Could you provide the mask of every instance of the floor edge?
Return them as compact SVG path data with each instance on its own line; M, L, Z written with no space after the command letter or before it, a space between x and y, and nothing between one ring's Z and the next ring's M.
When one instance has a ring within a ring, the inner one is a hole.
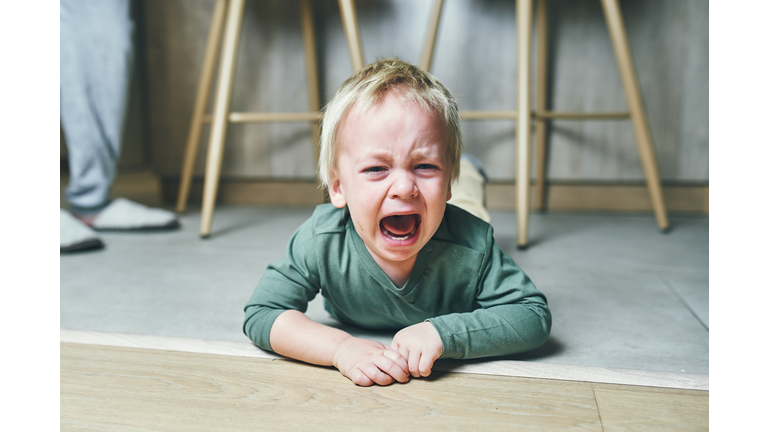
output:
M477 361L442 360L435 366L435 370L450 372L465 373L586 382L709 391L709 375L581 366L551 364L547 363L505 360ZM60 329L60 342L133 348L151 349L271 359L280 359L284 357L260 349L251 343L194 339L160 336Z

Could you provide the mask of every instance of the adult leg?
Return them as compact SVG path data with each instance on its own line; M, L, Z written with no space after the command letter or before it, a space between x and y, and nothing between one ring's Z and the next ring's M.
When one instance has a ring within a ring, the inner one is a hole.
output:
M60 97L61 121L68 144L70 167L70 182L65 192L65 196L77 218L98 230L150 230L179 228L179 222L174 214L165 210L150 208L121 198L109 203L109 190L116 173L126 116L133 65L133 23L130 16L130 0L60 0ZM62 252L66 243L77 243L86 232L72 224L77 221L61 215Z
M81 215L98 212L108 204L109 190L115 175L125 121L133 60L132 24L129 0L60 0L60 99L61 121L67 142L70 167L70 181L64 194L74 212Z

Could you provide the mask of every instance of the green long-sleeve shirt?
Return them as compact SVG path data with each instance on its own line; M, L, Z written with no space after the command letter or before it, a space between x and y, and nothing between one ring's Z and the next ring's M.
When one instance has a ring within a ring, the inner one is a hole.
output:
M324 296L326 310L340 322L370 329L400 329L419 322L429 321L436 327L443 344L443 358L473 358L511 354L530 350L543 344L550 332L551 318L546 299L525 274L496 244L491 226L457 207L448 205L440 226L432 238L419 253L411 275L402 288L397 288L373 260L355 229L346 208L340 210L327 203L317 207L312 217L300 226L289 242L285 256L280 261L269 265L245 308L244 333L259 347L270 350L269 336L272 324L279 314L290 309L306 312L307 305L319 292Z

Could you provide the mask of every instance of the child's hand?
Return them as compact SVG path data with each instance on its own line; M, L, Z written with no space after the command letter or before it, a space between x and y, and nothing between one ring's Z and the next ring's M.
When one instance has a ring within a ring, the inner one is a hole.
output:
M384 345L378 342L354 337L349 337L340 344L334 355L333 362L334 366L344 375L360 386L369 386L375 383L382 385L388 385L396 381L403 383L409 381L408 366L406 359L395 350L389 349Z
M412 325L401 330L395 335L389 348L398 352L408 360L408 369L413 377L425 377L430 375L434 361L442 355L443 347L441 339L437 331L431 323L427 322L423 322L418 324Z

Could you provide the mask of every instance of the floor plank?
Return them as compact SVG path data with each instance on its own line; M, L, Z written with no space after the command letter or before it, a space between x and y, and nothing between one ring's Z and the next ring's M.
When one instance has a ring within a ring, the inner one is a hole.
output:
M631 387L627 386L620 388L595 385L594 392L605 431L679 430L696 431L708 430L709 426L708 414L709 410L709 401L708 392L662 389L643 387Z
M708 392L675 390L537 379L439 372L428 379L413 379L409 384L366 388L356 387L332 368L316 367L290 361L68 343L60 343L61 430L264 430L308 429L315 430L398 430L405 429L448 430L493 430L514 428L550 430L603 430L604 425L618 429L662 426L666 429L697 430L708 421Z

